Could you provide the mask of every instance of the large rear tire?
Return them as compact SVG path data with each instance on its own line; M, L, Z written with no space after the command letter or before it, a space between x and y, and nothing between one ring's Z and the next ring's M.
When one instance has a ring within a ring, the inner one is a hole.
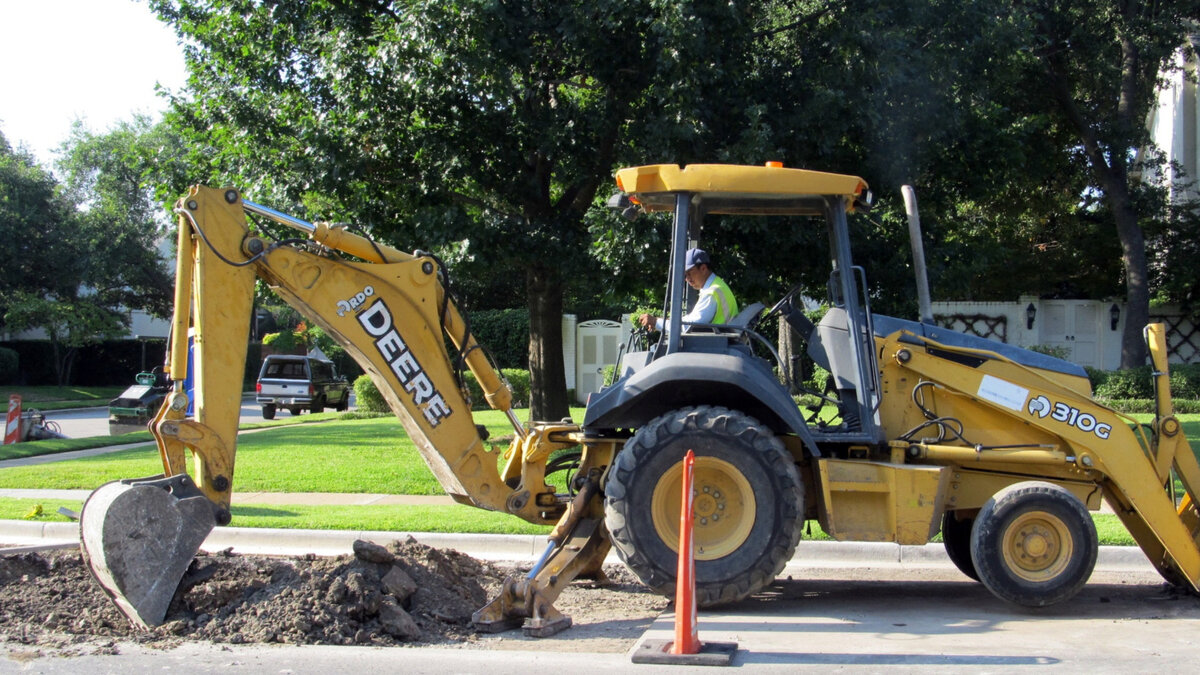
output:
M954 565L967 576L974 580L978 581L979 577L971 557L971 536L974 519L969 517L959 517L955 512L945 511L941 530L945 549L948 556Z
M262 417L267 420L271 420L275 418L276 412L276 407L274 404L262 405Z
M696 598L701 607L738 601L770 585L795 551L803 521L803 491L793 458L768 428L740 412L718 407L702 406L670 412L644 425L624 447L611 470L606 487L606 523L615 550L628 567L651 589L669 597L674 595L676 581L682 459L689 448L695 452L694 491L694 523Z
M1098 539L1093 520L1083 503L1066 489L1050 483L1029 481L1015 484L1000 491L984 505L976 519L971 538L972 559L980 580L994 595L1015 604L1031 607L1048 606L1070 598L1085 584L1092 572L1098 556Z

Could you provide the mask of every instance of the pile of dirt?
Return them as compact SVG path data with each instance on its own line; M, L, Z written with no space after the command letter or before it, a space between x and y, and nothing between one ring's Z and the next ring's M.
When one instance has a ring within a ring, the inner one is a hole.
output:
M356 541L354 554L334 558L245 556L225 553L198 557L189 575L194 586L176 595L163 625L148 632L135 629L114 606L91 577L78 550L0 556L0 643L61 647L76 642L131 641L168 644L185 639L225 643L274 643L388 646L465 644L478 640L469 617L499 591L505 577L520 570L481 561L455 551L432 548L410 539L385 546ZM615 583L574 582L555 603L577 623L612 619L622 626L631 621L645 625L666 606L666 599L651 595L622 570L605 570L617 579Z

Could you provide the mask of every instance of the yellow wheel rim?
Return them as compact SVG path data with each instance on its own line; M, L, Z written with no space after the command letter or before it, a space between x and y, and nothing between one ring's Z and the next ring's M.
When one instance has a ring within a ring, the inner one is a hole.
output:
M697 457L694 464L693 504L694 524L693 535L697 561L718 559L736 551L748 538L753 527L757 510L755 496L749 482L735 466L723 460L711 457ZM683 465L682 461L670 468L657 483L653 493L651 507L653 523L657 534L671 550L678 552L679 527Z
M1038 583L1052 580L1063 572L1072 558L1074 543L1069 530L1064 522L1052 514L1042 511L1033 511L1019 516L1003 531L1002 548L1005 564L1012 573L1026 581Z

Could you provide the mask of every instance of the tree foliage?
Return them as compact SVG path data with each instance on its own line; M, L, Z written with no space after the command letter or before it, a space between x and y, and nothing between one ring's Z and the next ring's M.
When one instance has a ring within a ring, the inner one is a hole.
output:
M568 414L559 318L575 272L591 266L586 216L619 159L644 158L635 141L661 152L679 146L678 140L707 139L713 148L724 143L705 129L727 126L715 96L706 97L709 108L696 108L696 90L737 81L749 12L727 3L605 0L554 2L469 1L450 3L427 0L391 3L296 2L259 4L229 0L159 0L150 4L187 39L192 101L179 100L173 121L200 141L192 155L221 180L243 180L257 191L335 219L348 214L382 238L425 247L455 245L452 262L521 276L531 323L529 354L533 416L556 419ZM699 146L683 160L707 154Z
M852 219L856 259L868 263L874 309L899 315L914 315L914 289L900 185L917 187L935 298L994 300L1025 294L1065 297L1127 296L1132 307L1145 307L1151 282L1170 297L1190 292L1166 270L1186 267L1185 258L1160 254L1159 277L1150 277L1138 259L1143 229L1157 251L1190 241L1182 209L1167 209L1156 191L1141 188L1127 158L1146 141L1141 127L1158 72L1198 14L1195 0L1150 3L1073 0L1067 2L772 0L744 3L649 0L400 2L152 0L151 6L185 38L191 79L170 120L186 136L195 179L242 184L263 202L332 220L350 220L399 247L435 249L453 269L463 291L489 309L528 305L534 417L557 418L566 413L558 325L565 301L596 312L658 303L669 232L661 217L630 223L599 207L616 166L649 163L782 161L791 166L859 174L868 180L880 201L872 215ZM708 223L702 236L720 272L746 301L771 301L796 282L819 298L830 268L819 224L724 218Z
M62 166L68 178L61 184L22 150L13 150L0 135L0 260L0 328L10 333L42 328L54 346L55 368L60 384L69 383L76 348L121 335L127 326L129 309L144 309L162 316L169 306L171 282L156 248L160 218L145 191L127 172L137 170L128 155L139 132L96 136L79 129L66 145Z

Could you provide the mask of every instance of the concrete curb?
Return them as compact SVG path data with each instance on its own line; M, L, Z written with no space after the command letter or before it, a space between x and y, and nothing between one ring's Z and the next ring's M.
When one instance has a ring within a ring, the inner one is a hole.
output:
M351 553L353 543L357 538L383 544L410 536L420 542L433 547L454 549L480 559L518 561L536 559L546 547L546 537L538 535L504 535L374 531L346 531L221 527L213 531L203 545L202 550L213 552L231 549L237 553L275 555L335 555ZM941 543L920 546L903 546L891 543L812 541L801 541L788 565L789 568L888 566L913 567L952 567ZM77 544L79 539L78 525L74 523L45 523L4 520L0 522L0 543L20 547L41 547ZM1155 571L1139 547L1101 546L1096 567L1111 571ZM616 555L610 553L608 561L617 561ZM12 552L0 548L0 553Z

